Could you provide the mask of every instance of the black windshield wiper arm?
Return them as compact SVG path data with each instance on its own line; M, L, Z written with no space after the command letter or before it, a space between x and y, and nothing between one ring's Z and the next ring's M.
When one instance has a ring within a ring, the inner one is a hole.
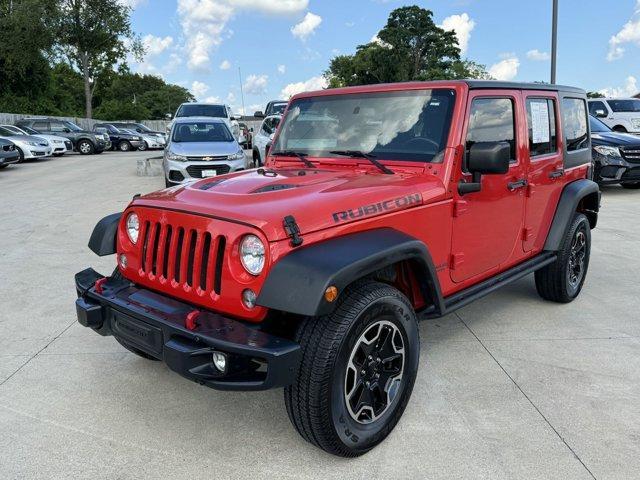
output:
M314 164L306 158L307 154L290 150L283 150L285 151L270 152L271 155L276 155L288 157L296 157L309 168L315 168Z
M364 158L368 160L381 171L386 174L394 174L394 172L376 160L375 155L370 154L357 150L335 150L328 152L337 155L346 156L354 158Z

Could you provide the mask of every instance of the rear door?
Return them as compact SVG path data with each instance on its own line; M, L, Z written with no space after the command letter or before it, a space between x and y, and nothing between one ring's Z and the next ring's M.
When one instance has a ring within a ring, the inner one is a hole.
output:
M467 120L463 135L466 158L471 146L476 142L509 142L511 146L511 164L507 174L493 175L484 175L480 192L464 195L456 200L453 227L451 271L451 277L454 282L462 282L475 276L486 274L522 253L521 240L524 212L526 184L526 167L524 158L523 137L524 129L517 119L523 116L519 92L495 90L472 90L469 95L467 110ZM463 178L471 182L471 176L463 166Z

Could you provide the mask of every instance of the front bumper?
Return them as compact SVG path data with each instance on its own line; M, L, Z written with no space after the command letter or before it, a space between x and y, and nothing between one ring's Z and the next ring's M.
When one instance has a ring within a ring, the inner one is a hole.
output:
M209 171L216 172L216 176L243 170L246 168L246 158L241 158L243 159L206 162L196 161L188 161L184 162L165 159L163 162L166 179L176 184L187 183L204 178L207 178L206 173Z
M20 160L20 156L18 152L14 150L15 151L8 152L2 151L4 152L0 152L0 165L7 165L16 163Z
M125 279L108 278L96 291L95 282L104 277L90 268L74 275L78 295L76 309L79 323L94 330L101 335L112 335L140 350L166 363L170 369L189 379L206 386L222 390L262 390L290 385L297 372L301 357L301 352L299 344L263 331L257 326L252 326L202 309L196 319L197 325L192 331L185 326L187 316L196 310L193 306L136 286ZM213 351L226 354L227 364L224 372L217 371L212 361Z

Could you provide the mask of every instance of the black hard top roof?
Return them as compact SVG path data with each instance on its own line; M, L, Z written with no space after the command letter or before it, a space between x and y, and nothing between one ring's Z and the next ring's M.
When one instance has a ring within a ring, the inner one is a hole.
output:
M562 85L542 83L514 82L509 82L489 80L464 80L468 85L470 89L517 89L534 90L555 91L574 92L572 93L586 94L585 90L575 87Z

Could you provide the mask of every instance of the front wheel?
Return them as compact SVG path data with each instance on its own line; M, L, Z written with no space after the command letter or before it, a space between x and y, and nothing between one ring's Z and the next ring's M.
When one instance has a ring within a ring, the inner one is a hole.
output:
M147 143L148 142L144 141L143 142L138 148L138 150L142 151L146 151L149 148Z
M121 152L127 152L131 150L132 148L131 144L127 141L123 141L119 143L118 148Z
M333 313L325 317L307 318L299 327L295 338L301 345L303 355L297 378L284 392L286 408L290 419L296 429L305 440L332 454L347 457L362 455L384 440L394 428L402 415L412 392L418 366L420 344L416 316L412 306L405 296L396 289L385 284L369 281L348 289L342 294Z
M83 155L88 155L93 153L94 149L93 145L90 141L86 140L82 140L78 142L77 148L79 152Z
M19 147L16 147L17 152L18 150L19 155L19 159L17 163L21 163L23 162L25 158L24 153Z
M591 242L591 231L589 221L584 214L576 213L571 224L564 237L556 261L535 272L535 282L538 293L543 299L561 303L568 303L574 300L580 292L585 281L589 263Z
M625 183L621 184L622 187L626 189L640 189L640 182L633 182L631 183Z

